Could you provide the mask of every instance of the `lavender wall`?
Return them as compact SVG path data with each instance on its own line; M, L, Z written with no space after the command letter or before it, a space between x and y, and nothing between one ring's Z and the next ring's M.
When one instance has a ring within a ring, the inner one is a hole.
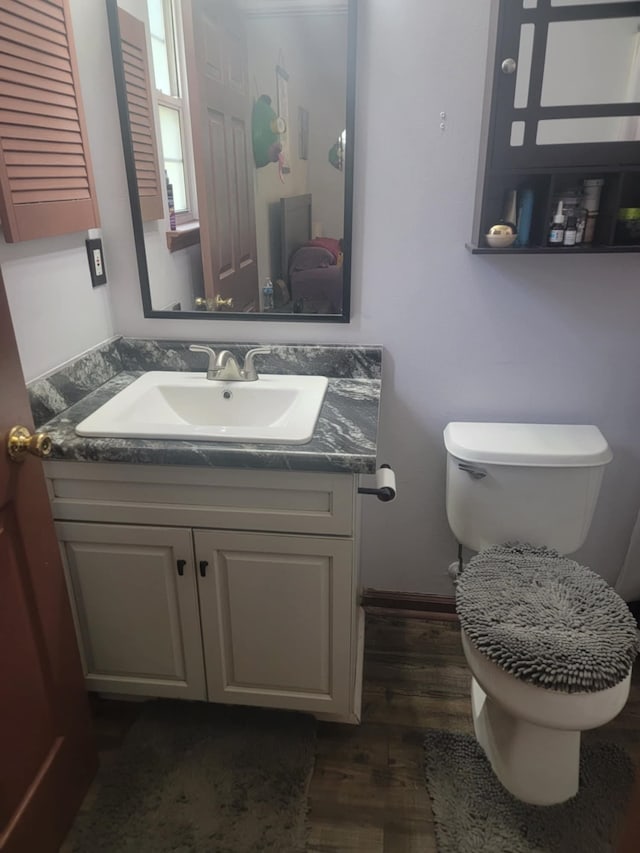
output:
M354 258L354 319L348 327L216 324L208 334L230 340L242 335L258 340L338 341L383 344L386 352L380 459L392 463L398 474L399 498L390 505L367 501L364 513L363 574L368 586L446 594L451 590L445 569L456 553L444 512L444 455L441 432L448 419L520 420L597 423L608 437L616 456L605 477L602 495L589 539L579 556L613 582L621 567L640 500L640 351L640 258L636 257L474 257L463 248L471 228L488 32L489 0L467 1L463 15L453 15L448 0L369 1L360 5ZM196 337L203 333L201 323L143 320L134 291L116 294L116 327L127 334ZM640 595L640 566L626 593ZM440 111L447 113L447 129L440 131Z
M365 586L446 594L451 590L445 568L456 552L444 513L444 455L441 432L448 419L522 420L596 423L613 446L615 459L605 475L602 495L588 542L579 556L613 582L622 564L640 501L640 256L597 255L589 258L527 256L475 257L463 248L471 230L487 38L489 0L466 0L463 14L453 14L450 0L361 0L358 57L357 153L354 238L353 321L347 326L144 320L137 288L132 243L123 237L106 261L116 266L110 284L116 331L127 335L235 340L371 343L386 347L380 460L392 463L398 475L399 498L387 506L368 499L364 509L363 572ZM629 573L626 595L640 595L640 568ZM123 167L119 149L103 165L115 173ZM119 230L114 211L103 212L103 228ZM21 350L27 358L38 343L23 336ZM111 98L110 83L99 80L99 94ZM447 112L447 129L441 132L439 112ZM68 325L76 322L71 309L65 315Z
M114 334L110 294L111 286L121 274L125 282L131 280L131 262L135 262L131 234L127 187L117 116L104 0L71 0L71 13L91 155L101 220L103 243L109 285L92 289L85 244L86 232L80 232L55 238L6 245L0 236L0 262L25 377L28 381L94 346ZM123 246L128 265L123 268L119 246ZM99 39L94 37L96 32L103 34Z

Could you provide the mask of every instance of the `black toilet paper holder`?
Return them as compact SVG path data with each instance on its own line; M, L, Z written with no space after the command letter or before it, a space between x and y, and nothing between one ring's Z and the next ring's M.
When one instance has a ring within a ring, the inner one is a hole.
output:
M394 476L394 486L390 486L388 485L376 488L358 487L358 493L360 494L373 495L383 502L388 502L395 499L397 493L395 487L395 473ZM379 468L392 470L390 465L386 464L382 464Z

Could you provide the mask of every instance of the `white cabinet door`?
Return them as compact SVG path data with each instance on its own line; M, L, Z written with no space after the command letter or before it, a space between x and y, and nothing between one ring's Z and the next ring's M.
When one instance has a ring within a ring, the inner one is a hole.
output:
M106 692L206 700L206 691L191 532L187 529L67 522L59 522L56 526L64 557L88 689Z
M198 581L209 701L298 709L303 711L345 714L349 713L351 674L353 545L351 540L259 533L194 530L194 536L199 572Z

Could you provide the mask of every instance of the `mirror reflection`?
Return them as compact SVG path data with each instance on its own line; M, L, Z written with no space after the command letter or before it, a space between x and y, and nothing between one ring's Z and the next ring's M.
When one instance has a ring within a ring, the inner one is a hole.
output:
M130 186L139 204L138 251L143 247L149 285L141 281L147 316L169 311L180 315L226 317L348 320L351 199L351 178L347 106L348 12L346 0L116 0L107 0L112 18L117 15L119 28L118 51L114 49L116 81L120 72L130 135Z
M634 17L552 22L548 28L541 102L543 107L552 106L619 103L638 101L640 82L640 18Z
M531 104L532 64L536 37L544 39L544 61L539 106L543 108L566 108L574 114L535 120L535 145L540 146L599 144L640 141L640 119L634 106L640 103L640 16L620 13L618 17L607 17L606 4L601 4L599 17L545 22L528 22L520 25L517 72L514 90L513 106L517 109L537 108L538 103ZM514 119L511 124L509 144L511 148L523 147L525 141L526 122ZM590 115L574 115L578 107L593 108ZM577 5L566 0L553 5Z
M552 145L596 143L611 143L640 140L640 116L608 116L604 117L554 119L540 120L537 125L536 144L540 146L545 145Z

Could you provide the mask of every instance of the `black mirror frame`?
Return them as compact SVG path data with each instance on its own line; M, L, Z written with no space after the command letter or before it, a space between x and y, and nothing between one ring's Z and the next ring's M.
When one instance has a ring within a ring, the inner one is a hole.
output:
M106 0L107 13L116 92L135 246L144 317L163 319L186 319L239 320L279 322L350 323L351 291L353 204L353 185L355 137L356 49L357 17L357 0L348 0L347 44L346 117L345 129L347 142L344 163L345 185L344 232L350 236L344 247L344 261L343 310L341 315L286 314L229 312L178 311L166 311L154 310L152 306L142 218L136 178L133 148L126 93L118 14L117 0Z

